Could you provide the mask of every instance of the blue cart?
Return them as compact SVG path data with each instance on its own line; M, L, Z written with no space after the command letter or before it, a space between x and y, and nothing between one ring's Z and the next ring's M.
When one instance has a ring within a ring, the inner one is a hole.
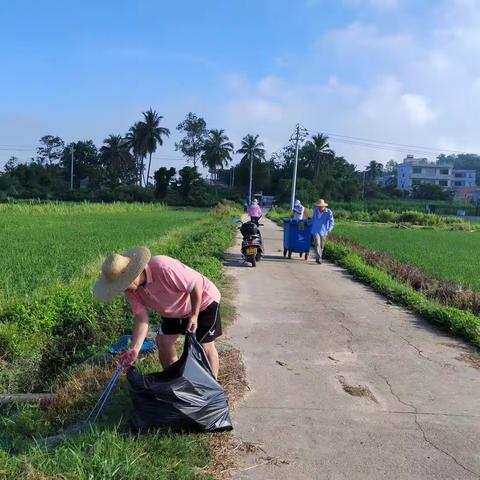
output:
M301 221L290 219L284 219L284 249L283 254L290 259L293 252L299 253L301 258L304 253L306 261L308 259L311 243L311 234L312 220L301 220Z

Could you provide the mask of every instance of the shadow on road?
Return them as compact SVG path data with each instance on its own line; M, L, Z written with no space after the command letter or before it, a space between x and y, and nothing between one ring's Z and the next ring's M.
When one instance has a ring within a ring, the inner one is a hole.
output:
M226 253L224 261L224 266L229 267L250 267L250 264L244 261L240 253ZM264 255L258 263L259 265L263 262L270 262L289 263L294 262L300 260L306 264L310 264L304 258L300 258L296 256L294 258L290 259L283 257L282 252L277 255Z
M237 253L226 253L224 259L224 266L229 267L248 267L251 266L247 263L245 263L243 259L241 254Z

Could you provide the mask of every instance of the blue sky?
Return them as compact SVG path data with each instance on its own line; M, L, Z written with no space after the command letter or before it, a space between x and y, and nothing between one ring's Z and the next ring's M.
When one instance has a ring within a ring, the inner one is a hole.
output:
M0 49L2 70L0 78L0 166L12 154L27 160L42 134L59 135L66 141L92 138L99 147L109 133L124 133L150 106L160 113L173 134L156 154L155 165L183 166L183 161L174 149L175 127L190 110L204 117L211 128L224 128L236 146L246 133L260 133L270 153L286 143L297 121L311 130L429 147L433 150L480 151L476 112L480 109L480 0L321 0L125 1L15 1L1 7ZM360 167L372 159L384 161L405 156L395 148L373 149L332 140L331 147ZM14 151L4 145L28 145L23 151Z

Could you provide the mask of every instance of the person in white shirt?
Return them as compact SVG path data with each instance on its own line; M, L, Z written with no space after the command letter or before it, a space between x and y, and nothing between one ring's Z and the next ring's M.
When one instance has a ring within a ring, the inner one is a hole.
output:
M299 220L297 221L303 220L303 217L305 209L301 203L300 200L296 199L294 203L294 206L293 210L294 220Z

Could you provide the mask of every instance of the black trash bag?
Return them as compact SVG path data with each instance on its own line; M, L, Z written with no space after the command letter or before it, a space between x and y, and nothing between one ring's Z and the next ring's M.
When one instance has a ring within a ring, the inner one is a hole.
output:
M133 407L131 418L131 427L138 432L144 432L150 429L164 427L179 431L209 432L228 431L233 429L230 417L227 397L224 389L214 378L207 358L203 349L196 339L192 334L186 334L184 349L179 360L162 372L142 375L133 367L127 371L127 375Z

